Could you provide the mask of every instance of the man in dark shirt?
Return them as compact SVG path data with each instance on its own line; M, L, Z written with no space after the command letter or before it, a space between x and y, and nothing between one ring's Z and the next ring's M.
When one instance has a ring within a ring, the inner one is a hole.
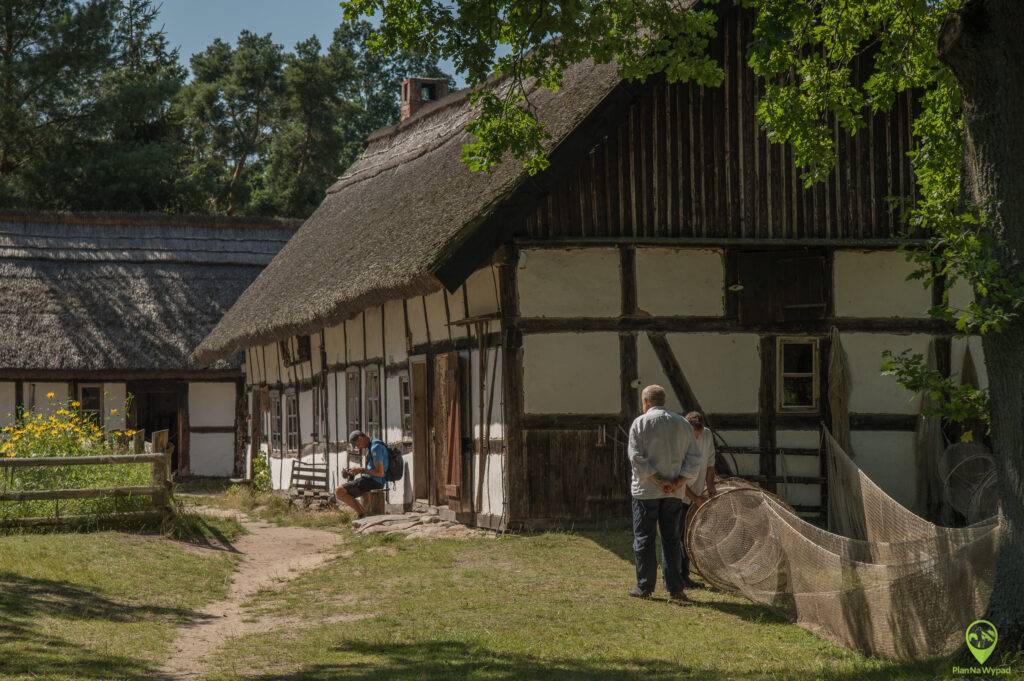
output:
M390 456L387 446L380 440L376 438L371 438L362 431L356 430L349 434L349 443L358 450L369 449L365 467L352 467L344 470L346 477L360 475L336 488L336 499L356 511L357 517L361 518L365 516L365 511L358 498L372 491L385 488L386 482L385 476Z

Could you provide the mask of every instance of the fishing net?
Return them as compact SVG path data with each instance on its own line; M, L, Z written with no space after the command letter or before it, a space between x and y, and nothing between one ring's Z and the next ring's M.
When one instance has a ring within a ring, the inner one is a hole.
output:
M723 492L693 511L687 529L686 546L693 565L709 583L778 610L800 626L828 640L863 653L897 659L913 659L948 654L962 644L965 627L984 612L992 584L1001 526L996 517L964 528L942 528L920 518L887 495L861 471L828 433L830 508L837 517L844 517L840 534L828 532L799 518L787 504L765 490L731 481L720 486Z
M993 516L997 512L996 475L996 467L990 452L985 445L974 442L959 442L951 445L945 449L939 459L939 469L946 501L971 524Z

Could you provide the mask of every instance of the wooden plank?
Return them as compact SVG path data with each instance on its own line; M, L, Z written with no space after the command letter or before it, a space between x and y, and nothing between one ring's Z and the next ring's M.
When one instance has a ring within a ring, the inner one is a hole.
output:
M163 460L163 453L154 453L150 454L115 455L89 456L78 456L19 458L0 458L0 468L19 468L65 466L94 465L111 465L151 463Z
M111 496L151 496L162 494L164 488L149 486L136 486L132 487L121 487L82 489L36 490L9 492L0 493L0 502L12 501L56 500L71 499L93 499Z

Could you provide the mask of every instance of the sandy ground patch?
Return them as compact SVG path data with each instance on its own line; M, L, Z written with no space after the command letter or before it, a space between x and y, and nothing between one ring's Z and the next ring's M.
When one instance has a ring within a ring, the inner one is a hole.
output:
M210 605L202 611L200 619L180 627L168 661L161 670L166 679L198 679L206 671L202 660L230 638L274 629L292 622L283 618L265 617L253 620L243 614L242 605L250 596L263 589L279 588L303 572L318 567L331 557L331 550L340 540L336 533L316 529L296 527L282 527L254 520L236 512L209 508L196 508L197 513L232 517L242 523L248 533L226 548L239 554L240 564L234 575L227 599ZM351 621L373 615L344 615Z

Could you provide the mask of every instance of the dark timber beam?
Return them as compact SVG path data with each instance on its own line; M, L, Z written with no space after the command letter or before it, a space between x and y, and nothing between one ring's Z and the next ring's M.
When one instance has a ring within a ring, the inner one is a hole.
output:
M647 336L684 412L695 410L703 413L703 409L700 404L672 350L665 335L658 332L648 332Z
M628 332L668 333L681 332L721 332L779 334L809 334L826 335L833 325L841 332L873 332L899 334L926 334L942 336L955 336L955 328L947 322L930 318L870 318L832 317L819 320L810 320L775 322L768 324L747 324L725 317L691 316L634 316L624 315L620 317L574 317L570 318L540 317L523 317L518 320L518 325L523 333L553 333L598 331L623 333Z

